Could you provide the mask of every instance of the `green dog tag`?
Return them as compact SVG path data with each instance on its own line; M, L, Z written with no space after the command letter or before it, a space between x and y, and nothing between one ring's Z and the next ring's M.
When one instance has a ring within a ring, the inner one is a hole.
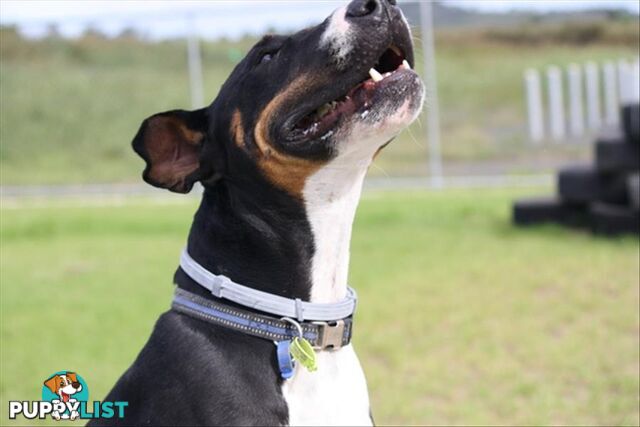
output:
M297 337L292 340L290 347L290 352L293 358L310 372L317 371L316 354L311 345L306 339Z

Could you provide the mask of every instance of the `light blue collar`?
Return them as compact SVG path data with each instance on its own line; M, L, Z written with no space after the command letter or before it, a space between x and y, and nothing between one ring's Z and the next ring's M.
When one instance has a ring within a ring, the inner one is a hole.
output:
M279 296L247 287L234 282L226 276L213 274L194 260L185 248L181 254L180 265L183 271L197 283L210 291L215 297L225 299L249 308L274 315L296 319L298 322L309 321L334 321L352 316L355 310L357 299L357 294L353 288L348 287L345 299L336 303L312 303Z

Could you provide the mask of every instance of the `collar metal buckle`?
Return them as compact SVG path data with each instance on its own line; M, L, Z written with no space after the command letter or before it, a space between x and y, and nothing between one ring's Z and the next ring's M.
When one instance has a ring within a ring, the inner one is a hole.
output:
M344 320L337 320L339 321L327 322L312 322L318 326L318 334L317 345L313 348L322 350L327 349L335 350L342 347L343 337L344 336L345 324Z

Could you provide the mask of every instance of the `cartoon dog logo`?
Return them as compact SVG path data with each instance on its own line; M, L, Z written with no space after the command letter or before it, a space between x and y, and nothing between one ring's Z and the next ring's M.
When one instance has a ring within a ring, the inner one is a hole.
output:
M66 403L67 402L76 402L77 400L72 398L73 395L82 391L82 385L78 380L76 373L72 372L57 373L44 382L45 386L60 398L59 401ZM75 420L79 415L78 411L73 411L69 414L65 412L61 414L57 411L53 411L52 416L55 420L66 419Z

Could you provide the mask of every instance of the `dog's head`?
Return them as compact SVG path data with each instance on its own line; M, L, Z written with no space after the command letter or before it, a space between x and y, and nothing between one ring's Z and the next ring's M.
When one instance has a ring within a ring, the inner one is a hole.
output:
M76 374L72 372L67 372L63 374L57 374L48 379L44 383L44 385L55 394L58 395L63 402L69 401L70 397L82 390L82 386L78 380Z
M207 186L222 178L240 185L250 177L260 177L268 184L296 197L301 196L306 180L315 172L330 162L341 167L368 166L376 152L416 118L422 106L424 88L418 76L412 69L414 62L412 43L408 24L393 0L356 0L336 11L321 24L287 36L268 35L257 43L236 67L211 105L201 110L191 111L176 110L154 115L144 121L133 142L134 149L147 162L143 177L148 183L177 192L188 192L197 180Z

